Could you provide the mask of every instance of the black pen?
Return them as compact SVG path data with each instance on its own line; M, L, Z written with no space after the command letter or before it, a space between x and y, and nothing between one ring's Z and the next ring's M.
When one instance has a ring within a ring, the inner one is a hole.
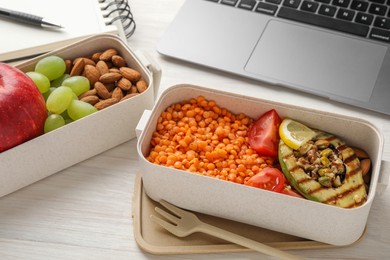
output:
M62 28L62 26L47 21L42 17L30 14L17 11L10 10L2 8L0 8L0 17L4 17L4 18L23 23L41 27L44 28Z

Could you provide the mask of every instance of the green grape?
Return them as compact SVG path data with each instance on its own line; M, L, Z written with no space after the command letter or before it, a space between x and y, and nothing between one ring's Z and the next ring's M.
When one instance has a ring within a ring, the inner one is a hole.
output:
M65 72L66 68L65 61L61 58L57 56L47 56L38 61L35 67L35 71L41 73L47 77L50 81L54 80L62 76Z
M50 87L49 90L44 93L43 92L43 96L45 100L46 102L47 100L47 99L49 96L55 89L54 87Z
M68 74L63 74L63 75L56 79L51 82L51 87L56 87L54 88L61 86L64 80L70 77L70 75Z
M50 82L48 78L44 75L38 72L32 71L30 71L25 74L28 76L32 79L37 87L41 93L44 93L48 91L50 87Z
M88 103L78 100L73 100L69 106L67 110L67 112L71 119L76 120L91 114L98 111L94 106Z
M73 100L78 100L78 96L72 91L72 94Z
M56 114L52 114L47 117L47 118L44 125L44 133L46 133L56 129L60 127L65 125L65 121L64 118L60 115Z
M77 96L79 96L90 89L90 85L89 81L86 77L82 76L73 76L64 80L62 84L64 86L70 87Z
M65 124L67 124L73 122L74 120L70 118L70 117L67 112L67 110L62 113L61 114L61 115L64 119L65 120Z
M54 89L47 99L46 104L46 106L49 112L56 114L60 114L64 112L68 107L73 99L73 94L72 90L68 87L64 86L60 86L60 87Z
M70 119L69 115L68 114L66 109L65 111L61 113L61 116L65 119L63 120Z
M70 119L72 118L69 118L65 119L65 124L68 124L74 121L75 120Z

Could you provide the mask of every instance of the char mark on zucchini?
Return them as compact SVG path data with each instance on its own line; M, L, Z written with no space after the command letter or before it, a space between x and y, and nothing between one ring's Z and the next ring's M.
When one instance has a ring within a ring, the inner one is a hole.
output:
M279 159L283 172L292 186L308 199L345 208L352 208L362 205L366 200L367 194L362 175L362 170L360 162L353 149L347 145L344 141L331 134L316 130L316 136L296 150L289 147L281 140L279 146Z

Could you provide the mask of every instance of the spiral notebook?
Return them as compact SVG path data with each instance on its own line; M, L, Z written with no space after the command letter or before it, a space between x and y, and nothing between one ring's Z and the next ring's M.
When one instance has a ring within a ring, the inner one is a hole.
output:
M45 29L24 24L14 22L0 18L0 33L1 37L0 48L0 62L10 62L29 58L47 52L74 42L95 34L104 33L111 33L119 35L122 39L126 40L130 38L135 29L135 24L131 10L127 0L65 0L61 1L41 0L1 0L0 5L4 8L29 13L43 17L47 20L65 27L61 29Z

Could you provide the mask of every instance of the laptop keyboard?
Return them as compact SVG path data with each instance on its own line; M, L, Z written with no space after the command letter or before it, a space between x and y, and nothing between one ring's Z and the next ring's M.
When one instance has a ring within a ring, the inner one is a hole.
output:
M385 42L390 42L390 0L295 0L206 0L221 4L243 9L254 12L262 13L278 17L308 24L355 35Z

